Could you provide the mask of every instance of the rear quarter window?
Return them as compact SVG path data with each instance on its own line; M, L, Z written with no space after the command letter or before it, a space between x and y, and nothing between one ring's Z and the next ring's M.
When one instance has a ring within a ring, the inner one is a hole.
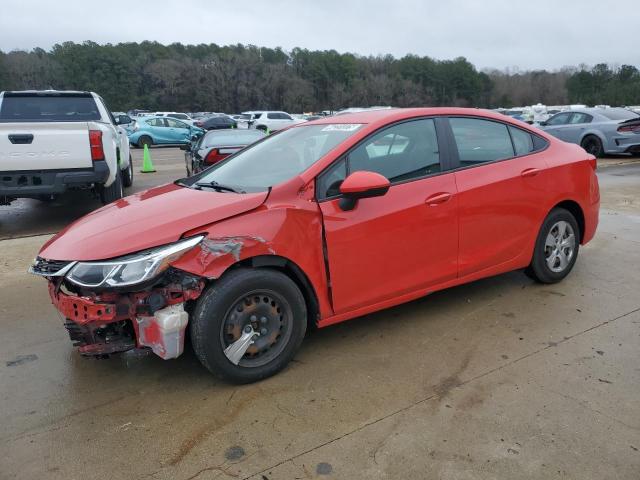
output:
M0 122L80 122L97 120L101 118L98 108L94 99L90 96L46 95L17 95L5 94L0 107Z

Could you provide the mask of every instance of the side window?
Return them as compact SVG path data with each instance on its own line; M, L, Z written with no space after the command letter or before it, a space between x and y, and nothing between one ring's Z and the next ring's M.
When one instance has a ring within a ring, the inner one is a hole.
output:
M147 120L147 124L154 127L164 127L164 124L162 119L154 118L156 119L153 119Z
M318 178L316 186L316 191L318 199L323 199L335 196L339 194L339 188L342 182L347 177L346 161L343 159L335 163L320 176Z
M514 156L514 151L510 136L506 125L498 122L473 118L454 117L449 119L458 151L461 166L469 166L481 163L509 158Z
M532 135L525 131L518 128L513 127L509 126L509 130L512 139L515 152L517 156L529 154L535 150L534 141Z
M579 124L590 123L593 117L585 113L574 113L571 117L569 121L570 124Z
M270 119L282 119L282 117L280 113L274 112L270 112L267 114L267 118Z
M188 128L187 125L182 122L175 120L171 118L166 118L165 121L168 127L173 128L179 128L183 129Z
M289 115L285 113L280 113L280 118L284 120L293 120L293 118Z
M422 119L402 123L386 129L374 135L351 152L348 157L348 169L350 173L361 170L377 172L394 182L402 181L429 175L440 171L440 157L434 119Z
M563 125L567 123L571 114L572 113L560 113L549 119L546 123L547 125L552 126Z

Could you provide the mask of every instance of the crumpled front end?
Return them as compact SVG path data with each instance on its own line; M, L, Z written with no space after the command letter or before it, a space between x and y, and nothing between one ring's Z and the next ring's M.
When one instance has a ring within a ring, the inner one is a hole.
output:
M121 289L101 290L81 287L67 280L64 274L70 269L69 265L76 262L58 262L38 259L31 272L47 277L51 301L65 319L65 326L73 343L82 355L100 357L137 348L149 348L157 355L164 359L176 358L183 353L186 327L188 323L188 313L194 300L200 296L205 286L204 279L176 269L170 268L154 280L131 291Z

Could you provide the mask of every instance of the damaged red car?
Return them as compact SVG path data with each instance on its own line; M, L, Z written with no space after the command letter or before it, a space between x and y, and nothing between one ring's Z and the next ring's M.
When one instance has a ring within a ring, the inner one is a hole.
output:
M326 326L405 302L441 289L520 268L544 284L560 281L572 270L580 247L592 239L598 223L599 195L595 158L576 145L562 142L522 122L478 109L427 108L370 111L308 122L272 135L194 176L123 198L76 221L45 244L30 271L47 278L52 302L65 318L70 337L83 355L102 356L137 348L148 348L166 360L183 353L186 328L197 357L208 370L236 382L253 382L278 372L293 358L309 328Z

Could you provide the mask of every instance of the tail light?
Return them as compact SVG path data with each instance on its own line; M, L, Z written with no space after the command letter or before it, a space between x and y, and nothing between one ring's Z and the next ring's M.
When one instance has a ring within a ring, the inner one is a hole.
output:
M221 154L218 149L213 148L215 149L210 150L208 154L206 155L205 159L205 163L210 165L218 162L222 160L228 156L228 154Z
M620 133L631 133L640 134L640 125L626 125L618 127L617 131Z
M92 161L96 161L105 160L104 151L102 141L102 130L89 130L89 137L91 156Z
M597 159L595 158L591 158L590 160L589 158L589 163L594 171L598 170L597 169Z

